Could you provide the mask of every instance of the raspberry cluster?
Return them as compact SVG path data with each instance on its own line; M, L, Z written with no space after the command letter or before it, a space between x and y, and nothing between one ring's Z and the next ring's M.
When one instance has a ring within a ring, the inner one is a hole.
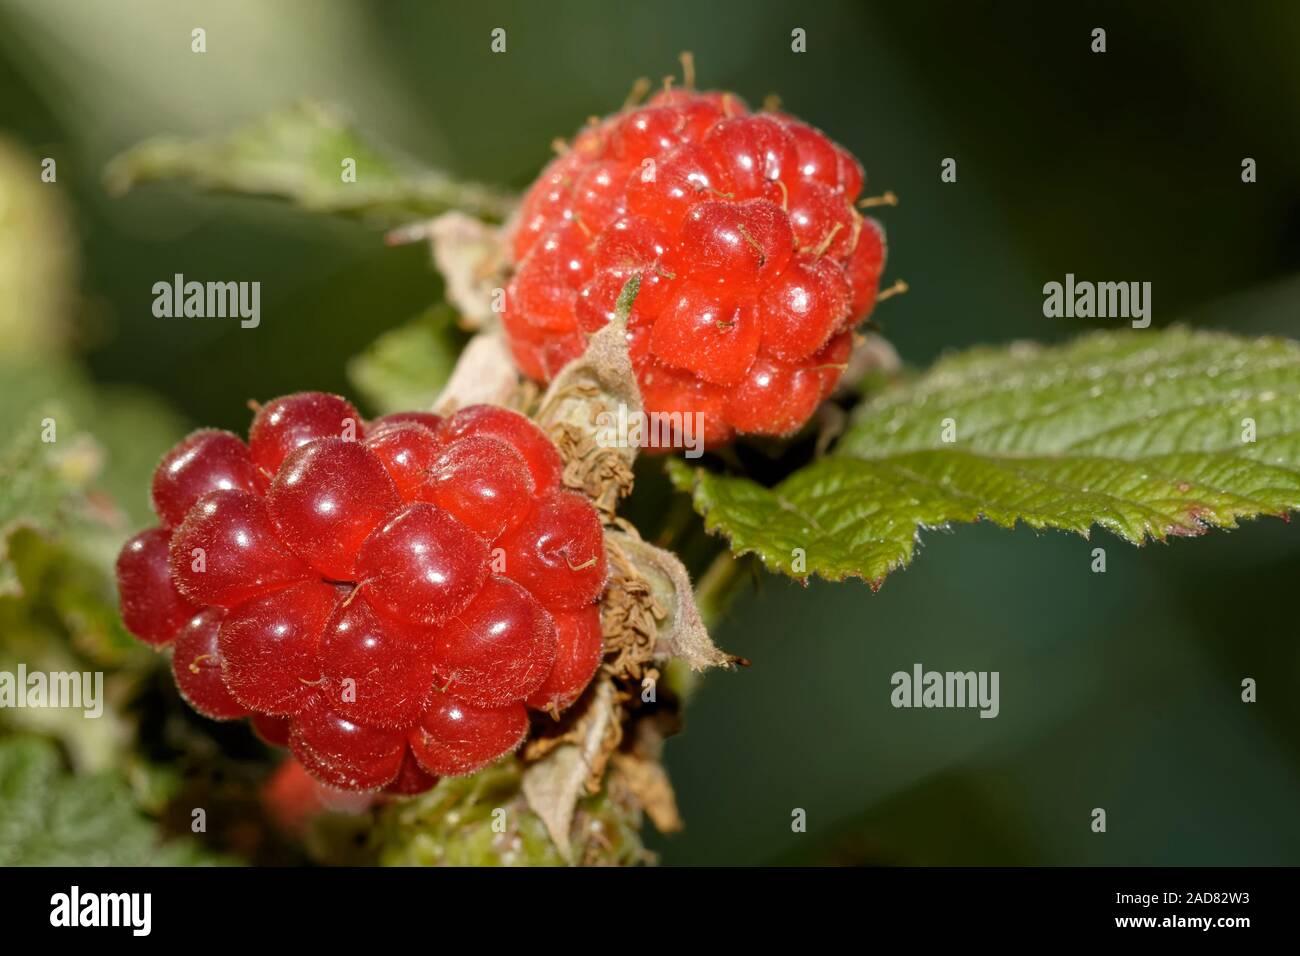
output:
M817 130L783 113L752 114L733 94L669 89L642 106L593 122L546 168L526 196L512 239L515 273L507 289L503 319L514 357L526 375L545 382L585 349L586 338L612 318L619 293L632 275L640 274L639 290L628 320L629 349L647 411L703 413L706 445L716 447L739 433L782 435L798 430L838 382L850 352L852 329L874 306L885 252L882 228L854 208L865 177L857 159Z
M246 444L228 431L198 430L164 456L152 480L152 504L161 524L128 540L117 561L117 576L124 623L133 634L154 647L172 646L172 668L179 691L195 710L213 719L251 718L267 741L288 746L311 775L335 788L415 793L432 786L438 776L470 774L519 746L528 729L528 707L556 714L577 699L598 667L603 651L598 606L606 575L601 521L588 500L561 487L562 460L550 440L526 418L495 406L471 406L446 418L419 412L390 415L366 425L347 400L323 393L300 393L275 400L258 410Z

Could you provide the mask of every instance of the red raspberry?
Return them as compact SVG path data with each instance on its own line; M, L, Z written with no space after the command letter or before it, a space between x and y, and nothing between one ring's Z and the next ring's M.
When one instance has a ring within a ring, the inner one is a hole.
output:
M252 728L264 742L274 747L287 747L291 726L291 719L258 713L254 713L251 719Z
M556 491L537 500L523 524L500 542L509 575L526 588L550 610L574 610L593 604L603 590L606 570L603 551L603 533L599 517L588 501L580 495L566 491Z
M413 796L431 789L438 782L438 778L426 772L409 748L405 755L400 769L396 778L384 788L384 792L401 796Z
M562 477L563 463L558 452L548 438L526 418L499 407L488 405L477 405L462 409L447 419L441 426L440 434L449 441L470 435L497 439L509 445L523 457L532 475L537 493L541 494L559 485Z
M407 421L399 421L389 424L376 424L363 444L375 455L386 470L398 494L403 501L414 501L422 490L430 470L442 447L441 441L426 427Z
M171 539L169 561L173 580L178 590L193 602L233 608L264 592L276 590L309 575L309 568L299 560L278 536L262 498L248 492L223 490L209 493L197 501Z
M155 471L152 486L152 504L164 527L173 527L179 524L196 501L208 492L225 489L253 492L257 491L257 473L251 461L247 446L236 435L216 430L201 430L195 432L166 455Z
M223 720L248 716L249 711L231 695L223 680L223 663L218 641L219 632L225 612L218 608L208 608L193 617L177 636L172 650L172 667L176 685L182 696L196 711L212 719Z
M347 720L330 708L331 702L321 696L312 696L297 714L291 727L290 747L294 755L313 776L332 787L351 790L374 790L392 783L397 776L405 756L406 744L400 732L367 726Z
M474 773L496 759L499 754L515 749L523 740L529 724L524 704L516 702L497 708L480 708L439 693L430 707L409 734L409 743L417 761L436 775L455 776Z
M591 680L602 656L598 607L606 573L601 522L591 503L559 485L564 462L538 427L514 412L486 406L469 407L446 419L427 413L401 413L364 425L346 400L315 392L278 398L258 411L249 445L224 432L199 431L165 455L152 482L155 508L163 524L128 540L117 562L124 623L138 638L156 646L174 644L172 668L181 695L198 711L217 720L251 716L257 733L272 745L288 745L309 773L331 787L409 795L430 788L438 776L471 773L518 747L528 728L526 705L553 712L572 704Z
M810 126L783 114L751 114L733 94L675 90L659 94L645 106L616 114L584 128L568 151L548 165L525 198L511 241L516 271L507 289L503 321L515 359L525 374L544 383L584 350L586 339L613 316L617 297L631 275L642 277L629 319L629 348L647 412L703 413L706 445L714 448L740 433L786 435L800 428L839 381L847 356L848 334L874 307L885 251L883 231L854 208L864 178L855 157Z
M249 442L252 461L268 481L275 476L285 458L298 447L319 438L332 437L354 440L363 438L361 416L353 405L339 396L315 392L303 392L274 400L259 409L250 427Z
M443 421L443 417L431 412L407 411L386 415L371 422L368 431L371 435L389 427L407 424L415 424L420 425L432 432L437 433Z
M279 590L263 594L230 611L221 628L219 643L223 659L223 677L231 694L252 710L278 716L292 716L300 710L320 677L319 647L322 631L339 597L333 588L317 580L305 579Z
M179 630L200 608L181 594L174 584L169 566L169 533L161 528L151 528L131 538L123 547L116 562L116 573L119 589L121 614L128 630L142 641L161 647L173 640Z
M401 507L366 539L357 560L358 573L366 585L366 597L384 613L406 623L436 626L464 610L481 588L488 572L489 543L444 509L430 503L418 502Z
M587 686L600 664L603 654L603 639L599 610L595 606L576 611L554 614L557 647L556 662L546 679L527 699L528 706L545 711L562 711L572 704Z
M422 628L385 617L374 610L364 596L358 595L349 602L341 602L325 626L319 647L319 665L325 680L324 686L337 711L346 718L385 727L409 727L428 707L434 688L435 643ZM355 693L348 693L346 683L350 678L355 684Z
M501 577L492 577L485 581L473 601L461 612L447 622L436 638L437 658L435 669L446 680L444 688L454 696L480 707L499 707L527 697L539 688L556 662L555 626L551 615L534 596L514 581Z
M268 511L282 540L325 578L343 581L356 579L357 550L378 524L402 502L381 459L358 442L325 437L299 447L286 458L266 496Z

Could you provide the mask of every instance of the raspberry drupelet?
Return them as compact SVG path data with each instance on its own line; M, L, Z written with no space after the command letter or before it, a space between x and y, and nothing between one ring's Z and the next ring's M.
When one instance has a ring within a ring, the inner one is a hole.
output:
M288 746L310 774L332 787L408 794L429 788L441 776L472 773L518 747L527 732L529 707L555 715L573 703L590 682L603 657L598 601L606 583L601 519L588 499L562 488L560 455L547 437L524 416L493 406L472 406L444 419L428 413L402 413L366 424L346 399L320 393L298 393L259 409L247 445L232 433L199 430L163 457L153 480L153 503L161 524L128 540L118 560L118 584L125 625L146 644L172 648L172 668L180 694L196 711L217 720L249 717L265 741Z
M585 350L586 338L613 318L619 293L634 274L641 281L627 321L630 354L647 412L703 413L706 446L715 447L742 433L785 436L799 429L837 385L850 354L853 328L874 308L885 255L884 233L877 221L860 215L855 207L865 176L852 154L809 125L782 113L751 113L734 94L669 89L643 105L591 123L543 172L525 197L510 240L515 270L506 292L503 322L515 360L525 375L545 383Z

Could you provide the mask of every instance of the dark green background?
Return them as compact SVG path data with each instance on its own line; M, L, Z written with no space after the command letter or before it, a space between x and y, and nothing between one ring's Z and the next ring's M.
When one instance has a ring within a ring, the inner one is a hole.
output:
M702 85L730 88L756 104L768 93L851 148L868 168L868 191L895 190L902 204L883 213L891 244L887 279L905 277L913 290L875 315L907 361L922 366L947 349L1020 337L1061 341L1089 324L1042 317L1042 283L1063 278L1152 281L1155 325L1181 320L1243 332L1300 335L1300 59L1300 9L1289 3L1208 4L854 3L387 3L0 0L0 128L39 156L55 156L84 244L80 345L97 379L151 387L194 422L244 428L244 401L310 387L345 391L344 361L441 294L421 248L386 249L370 231L256 202L197 197L185 189L151 188L119 201L103 196L98 174L112 154L155 132L214 133L308 94L340 103L386 141L461 175L522 188L548 156L550 140L619 105L636 76L674 73L679 50L694 51ZM1228 534L1135 551L1115 540L973 528L927 532L917 563L874 595L858 584L795 586L771 577L742 599L716 638L753 668L708 678L668 756L688 830L656 844L667 862L1150 863L1293 863L1300 859L1300 728L1293 626L1300 539L1292 527L1268 520ZM1001 671L1001 717L890 708L888 675L919 660L929 668ZM262 281L262 327L154 319L151 285L173 275ZM208 53L190 54L189 30L207 28ZM1240 680L1258 679L1260 702L1240 703ZM489 53L489 31L507 28L508 53ZM939 182L941 158L957 158L958 183ZM1108 30L1108 53L1088 52L1094 26ZM1242 157L1258 160L1259 183L1240 182ZM1090 811L1107 809L1108 833L1089 832ZM790 52L791 28L807 30L807 54ZM1107 574L1089 571L1094 546L1108 551ZM809 833L790 832L794 807L808 811Z

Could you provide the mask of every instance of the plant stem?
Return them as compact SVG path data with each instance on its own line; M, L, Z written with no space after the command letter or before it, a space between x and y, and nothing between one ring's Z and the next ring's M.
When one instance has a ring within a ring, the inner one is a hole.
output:
M734 557L725 547L715 558L698 580L695 589L696 603L702 619L707 629L712 632L735 599L743 589L746 577L747 561Z

